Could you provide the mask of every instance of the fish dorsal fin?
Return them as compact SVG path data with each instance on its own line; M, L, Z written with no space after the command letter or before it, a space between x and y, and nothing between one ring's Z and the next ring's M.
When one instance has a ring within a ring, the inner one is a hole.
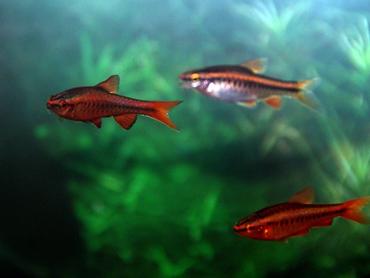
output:
M288 201L290 203L297 203L308 204L312 204L312 203L314 199L314 192L312 188L311 187L307 187L293 195Z
M117 93L119 85L120 80L118 75L113 75L109 77L109 78L102 82L96 85L96 86L101 88L105 90L110 93L114 94Z
M250 70L254 73L262 73L265 71L267 60L266 58L258 58L260 59L250 60L245 62L241 64L241 66L246 68Z

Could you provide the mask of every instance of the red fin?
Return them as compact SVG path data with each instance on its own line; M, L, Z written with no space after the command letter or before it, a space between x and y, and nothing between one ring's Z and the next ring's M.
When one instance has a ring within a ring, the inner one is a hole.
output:
M249 108L254 108L256 105L256 101L247 101L243 102L237 102L238 105L243 106Z
M137 116L136 114L122 114L124 115L115 116L114 118L119 125L125 129L130 129L134 124L136 122Z
M288 201L288 202L293 203L312 204L312 203L314 199L314 192L312 188L311 187L307 187L293 195Z
M146 115L161 122L171 128L172 128L176 129L176 125L172 122L168 115L170 109L182 102L180 101L167 101L161 102L157 101L159 102L152 102L153 107L155 111L147 113Z
M265 71L266 63L267 63L267 59L265 58L258 58L260 59L251 60L247 61L240 65L242 66L249 69L250 70L254 73L261 73Z
M333 219L334 218L328 218L330 219L325 219L321 220L316 223L315 222L315 226L319 227L328 226L332 225Z
M91 121L97 128L101 128L102 125L101 118L96 118L98 119L91 120Z
M342 217L355 221L359 223L366 224L370 223L370 219L367 218L361 211L363 207L370 203L370 196L366 196L368 197L363 197L345 202L344 205L346 209L347 210L343 213Z
M275 96L271 96L273 97L270 97L266 99L265 98L265 103L270 106L276 109L282 108L281 107L281 97Z
M113 75L109 77L109 78L102 82L96 85L96 86L101 88L105 90L110 93L117 93L119 85L120 80L118 75Z

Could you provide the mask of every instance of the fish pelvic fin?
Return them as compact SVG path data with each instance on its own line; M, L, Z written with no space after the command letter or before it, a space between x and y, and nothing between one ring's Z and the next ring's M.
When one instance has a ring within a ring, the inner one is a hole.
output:
M241 106L249 108L253 108L256 107L257 103L256 100L252 100L254 101L237 102L238 105Z
M314 79L299 81L297 82L297 86L300 91L297 93L296 98L298 100L303 104L308 107L318 112L321 112L322 108L318 100L315 96L311 89L318 84L319 80L319 78L312 78Z
M97 118L90 121L98 128L101 128L102 124L101 118Z
M168 114L171 109L181 103L183 101L155 101L157 102L152 102L152 103L154 110L155 111L146 113L146 115L166 125L171 128L176 129L177 129L176 125L170 119Z
M365 215L362 211L363 207L370 203L370 196L365 196L367 197L363 197L351 200L344 203L344 205L346 209L342 216L343 217L357 222L363 224L370 224L370 219L367 217Z

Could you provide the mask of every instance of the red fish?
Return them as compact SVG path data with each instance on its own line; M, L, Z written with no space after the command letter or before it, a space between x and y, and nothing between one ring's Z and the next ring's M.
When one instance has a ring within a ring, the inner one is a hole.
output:
M183 87L188 88L192 88L208 96L216 98L220 100L237 104L248 107L255 107L258 101L263 101L268 105L274 108L280 108L281 104L281 98L284 96L296 99L307 106L318 111L319 105L308 89L315 80L290 81L282 80L266 76L261 74L265 68L265 59L256 59L244 63L240 65L222 65L212 66L185 72L178 76L182 82Z
M102 125L101 118L113 116L117 123L125 129L130 129L135 122L138 114L148 116L172 128L176 128L175 124L171 121L168 115L169 110L180 103L182 101L145 101L121 96L116 94L119 86L119 75L113 75L106 80L94 86L80 87L70 89L53 96L47 102L47 108L51 110L61 117L68 119L77 121L90 122L94 123L99 129Z
M369 223L369 221L361 211L364 206L370 202L370 196L360 198L337 204L312 204L314 194L312 188L306 188L293 196L288 202L275 205L258 211L247 217L242 219L233 227L234 231L240 235L255 239L262 240L280 241L295 236L302 236L307 234L311 228L316 227L330 226L334 218L339 216L348 219L361 223Z

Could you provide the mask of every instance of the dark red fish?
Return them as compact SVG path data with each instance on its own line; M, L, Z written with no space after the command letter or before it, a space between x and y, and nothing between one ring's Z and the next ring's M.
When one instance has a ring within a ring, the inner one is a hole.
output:
M72 120L87 122L93 122L99 129L101 126L101 118L113 116L117 123L122 127L129 130L135 122L139 114L147 116L159 121L172 128L176 128L175 124L171 121L168 115L169 110L180 103L182 101L145 101L121 96L116 94L119 86L119 75L113 75L106 80L94 86L72 88L51 97L47 103L47 108L51 110L61 117Z
M369 223L369 220L361 213L361 209L370 202L370 196L360 198L337 204L312 204L313 198L313 191L309 187L296 194L287 202L268 207L258 211L247 217L242 219L233 227L235 232L242 236L260 240L283 240L295 236L302 236L307 234L311 228L327 226L331 225L334 218L339 216L348 219L361 223Z
M293 98L298 100L309 107L315 109L319 107L318 103L308 89L314 80L292 81L285 81L269 77L261 74L264 70L265 66L265 59L258 59L245 62L240 65L224 65L212 66L200 69L190 71L180 74L179 76L185 88L193 88L206 95L225 101L234 103L248 107L254 107L258 101L263 101L267 104L278 109L281 105L281 97L285 96Z

